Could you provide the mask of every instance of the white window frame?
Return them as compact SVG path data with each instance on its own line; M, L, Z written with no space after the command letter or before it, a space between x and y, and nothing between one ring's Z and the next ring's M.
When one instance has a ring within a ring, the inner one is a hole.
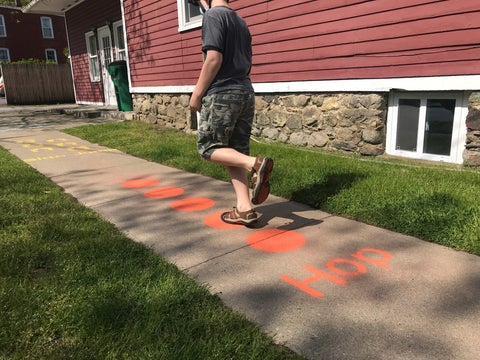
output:
M113 24L113 28L115 47L115 60L127 60L126 47L126 40L125 36L126 36L122 21L118 21L114 23ZM123 42L122 47L118 46L120 45L120 40L118 34L120 30L122 32Z
M7 59L4 59L0 58L0 62L10 62L10 56L9 49L7 48L0 48L0 52L6 51L5 52L7 56Z
M58 61L56 49L51 48L47 48L46 50L45 48L45 55L46 61L52 61L58 64ZM48 55L49 52L53 54L54 55L54 59L53 60L48 58L50 57Z
M98 41L96 33L92 31L85 33L85 38L87 50L88 63L90 78L91 82L100 82L101 75L100 72L100 66L98 52ZM94 37L95 41L96 50L97 51L93 52L90 45L90 37ZM91 63L96 63L96 67L94 69Z
M44 39L54 39L53 23L51 18L49 17L42 16L41 19L41 23L42 35Z
M444 162L460 164L463 163L463 152L465 148L466 138L466 118L468 111L468 92L421 92L417 93L401 92L390 92L387 122L386 153L391 155L423 160ZM423 147L426 107L427 99L455 99L455 106L454 121L452 131L452 139L450 156L423 153ZM413 99L420 100L420 111L418 129L417 144L423 144L414 151L409 151L396 149L399 102L400 99Z
M188 13L189 9L188 7L194 5L189 4L187 0L177 0L177 9L179 28L179 32L180 32L201 27L202 21L202 16L198 15L189 19Z
M7 34L5 22L4 15L1 15L0 13L0 37L7 37Z

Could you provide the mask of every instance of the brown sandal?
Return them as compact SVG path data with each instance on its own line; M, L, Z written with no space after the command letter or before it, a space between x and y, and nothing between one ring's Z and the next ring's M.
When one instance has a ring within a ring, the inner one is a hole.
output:
M270 174L273 169L274 163L273 159L267 157L263 158L257 156L253 167L251 173L252 174L250 184L252 188L252 203L256 205L263 203L268 197L270 192Z
M240 224L247 225L251 224L255 222L259 219L260 215L253 209L243 212L239 211L234 206L232 211L221 213L221 219L225 222L231 224Z

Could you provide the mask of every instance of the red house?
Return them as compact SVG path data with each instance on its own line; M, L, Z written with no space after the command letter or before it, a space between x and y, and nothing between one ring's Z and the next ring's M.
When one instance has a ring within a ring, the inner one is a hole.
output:
M480 3L476 1L452 0L361 0L301 1L281 0L269 1L231 0L230 5L241 14L249 25L253 38L253 61L252 78L257 96L257 113L253 134L271 140L371 155L385 154L428 160L480 165L480 61ZM201 68L200 39L201 15L187 0L129 0L79 1L75 3L65 0L34 0L25 10L31 12L51 12L64 14L67 23L78 102L111 104L109 85L105 70L109 62L118 59L127 59L130 87L134 102L135 117L142 120L162 123L184 129L192 122L186 105Z
M108 65L115 60L121 60L126 59L126 52L121 8L119 0L86 1L48 0L34 0L25 7L24 11L28 13L40 13L61 14L65 16L65 20L68 31L68 37L74 83L77 103L101 105L116 105L114 85L108 72Z
M42 14L29 14L23 13L20 7L8 6L0 5L0 62L12 62L24 59L36 59L58 63L66 63L68 58L65 55L65 51L68 47L64 17L60 15Z

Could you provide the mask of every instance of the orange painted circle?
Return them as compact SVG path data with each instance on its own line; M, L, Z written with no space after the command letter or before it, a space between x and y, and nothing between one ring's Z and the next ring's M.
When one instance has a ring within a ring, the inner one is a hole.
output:
M140 179L132 180L122 183L122 187L127 188L142 188L152 186L157 184L160 182L156 179L150 178L143 178L145 179Z
M150 190L144 192L144 196L148 198L152 198L156 199L167 198L175 197L183 194L184 193L184 189L180 188L170 187L165 187L163 188L158 188Z
M213 200L206 198L188 198L180 200L171 203L170 207L175 210L188 212L199 211L207 209L212 207L216 204Z
M216 212L209 215L204 218L204 224L210 227L220 229L228 229L237 228L240 226L244 226L240 224L229 224L225 222L221 219L221 214L225 212L226 211L219 211L221 212Z
M247 237L247 244L251 247L257 250L267 252L287 252L295 250L303 246L306 242L306 238L301 234L292 230L270 229L262 230L253 233Z

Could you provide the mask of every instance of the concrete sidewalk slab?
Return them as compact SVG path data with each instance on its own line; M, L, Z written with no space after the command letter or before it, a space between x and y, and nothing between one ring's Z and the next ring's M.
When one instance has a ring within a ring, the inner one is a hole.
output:
M422 241L418 239L328 214L303 205L273 196L256 209L264 215L255 227L232 226L219 221L219 213L230 209L235 200L230 184L143 160L54 131L13 131L0 135L1 145L63 187L66 191L113 223L133 239L149 246L220 295L228 306L252 319L277 340L310 359L480 359L478 336L480 329L480 261L478 257Z

